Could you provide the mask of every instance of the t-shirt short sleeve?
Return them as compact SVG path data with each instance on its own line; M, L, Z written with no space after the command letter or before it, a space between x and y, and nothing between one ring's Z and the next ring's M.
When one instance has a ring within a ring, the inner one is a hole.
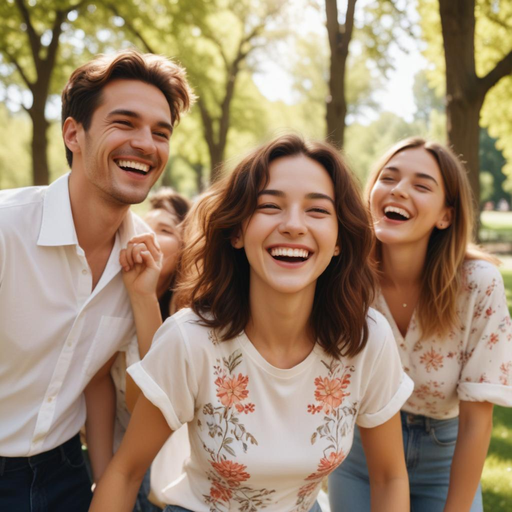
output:
M130 366L128 372L147 399L160 409L173 432L194 418L194 408L198 390L196 378L186 337L179 323L171 317L158 330L150 349L142 361Z
M370 334L365 351L371 351L368 360L368 367L365 371L366 375L365 390L362 398L358 416L356 422L360 427L369 428L378 426L386 422L398 412L412 392L414 385L411 379L404 373L395 341L389 324L381 314L372 310L369 316L369 321Z
M462 368L457 391L460 400L481 402L486 401L503 406L512 406L512 324L507 305L503 280L497 268L489 263L485 262L475 262L473 273L478 275L471 285L475 286L473 292L474 298L471 324L466 327L470 330Z

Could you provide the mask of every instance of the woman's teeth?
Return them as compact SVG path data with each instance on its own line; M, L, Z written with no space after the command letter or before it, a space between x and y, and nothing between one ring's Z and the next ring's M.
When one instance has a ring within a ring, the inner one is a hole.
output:
M401 208L392 206L388 206L384 208L384 212L387 217L394 220L407 220L410 218L410 214L405 210Z
M281 256L295 258L300 258L307 259L309 256L309 251L302 249L293 248L279 247L275 247L270 249L271 256L276 257Z

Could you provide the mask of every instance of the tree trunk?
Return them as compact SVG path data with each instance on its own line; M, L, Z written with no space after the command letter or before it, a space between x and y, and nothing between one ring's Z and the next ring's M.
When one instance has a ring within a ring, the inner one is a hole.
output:
M49 185L49 170L47 154L47 133L49 124L45 116L45 110L46 96L43 98L36 98L35 95L33 105L28 111L32 121L33 129L31 145L32 153L32 165L33 185Z
M214 183L219 180L222 175L222 165L224 158L225 146L225 142L223 145L219 144L208 144L210 159L211 167L211 171L210 182Z
M478 207L480 202L479 165L479 126L480 112L483 102L484 95L480 89L476 73L474 41L475 23L475 0L439 0L445 58L446 68L446 99L447 131L448 139L456 153L465 161L469 172L469 178L475 202Z
M466 101L447 95L447 103L446 107L447 119L447 131L448 139L452 145L454 150L465 164L468 171L468 176L475 202L475 206L479 211L480 199L480 190L479 173L480 169L479 152L479 135L480 129L479 124L482 102L477 100L470 101Z
M350 41L352 37L356 0L348 0L346 17L344 25L340 25L338 21L338 15L337 0L326 0L326 23L331 54L330 60L329 95L326 102L327 139L342 148L344 143L345 119L347 112L347 105L345 95L346 68Z

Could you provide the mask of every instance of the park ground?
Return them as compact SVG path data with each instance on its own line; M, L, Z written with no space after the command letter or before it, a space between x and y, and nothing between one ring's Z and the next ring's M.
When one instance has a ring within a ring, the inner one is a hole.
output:
M494 423L490 448L483 472L482 483L484 498L484 512L510 512L512 508L512 408L495 407L494 414ZM485 212L482 216L481 239L495 242L497 247L501 242L508 253L498 255L502 261L501 271L505 284L509 309L512 315L512 252L512 212Z

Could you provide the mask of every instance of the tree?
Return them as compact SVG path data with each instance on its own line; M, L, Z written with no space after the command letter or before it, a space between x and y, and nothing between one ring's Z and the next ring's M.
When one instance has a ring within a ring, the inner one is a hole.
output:
M512 72L512 43L505 49L502 41L497 41L484 24L489 22L493 23L495 32L499 25L507 24L512 15L512 11L506 2L491 2L483 0L438 0L438 11L434 13L434 0L421 0L420 5L423 15L428 17L429 26L424 22L427 38L439 51L439 45L435 45L437 36L436 16L441 23L442 45L444 49L444 66L437 71L444 69L446 97L447 136L455 151L463 157L469 170L469 178L475 199L478 204L480 195L479 167L479 142L481 110L486 96L497 83ZM487 29L483 41L478 41L474 35L484 36L477 23L476 11L479 15L479 24ZM439 65L436 49L432 48L429 55ZM479 51L486 48L485 59L479 59ZM477 64L482 71L477 70Z
M342 147L344 142L345 119L347 112L345 93L346 65L349 53L349 47L352 37L354 25L355 7L357 0L348 0L345 22L341 25L338 20L338 11L337 0L326 0L326 24L330 49L331 51L329 81L329 94L327 102L326 117L328 138L336 142Z
M377 0L364 2L361 11L359 27L357 24L356 11L357 0L347 0L347 4L344 22L340 24L338 4L337 0L325 0L326 24L330 50L329 92L326 103L327 138L341 147L343 146L347 111L346 87L347 77L347 65L349 54L349 46L355 34L365 48L368 57L373 60L377 67L384 72L389 68L390 62L386 55L386 51L396 38L396 29L411 31L404 14L399 8L397 0Z
M33 184L38 185L48 184L49 178L49 171L47 155L47 133L49 125L45 115L46 102L50 92L53 73L56 65L60 39L65 23L69 23L68 15L73 11L77 11L84 7L85 0L69 1L50 0L43 2L35 2L29 9L24 0L8 0L0 4L0 51L3 62L8 64L6 75L16 73L26 88L30 91L32 98L32 105L25 108L32 121L32 138L31 143Z

